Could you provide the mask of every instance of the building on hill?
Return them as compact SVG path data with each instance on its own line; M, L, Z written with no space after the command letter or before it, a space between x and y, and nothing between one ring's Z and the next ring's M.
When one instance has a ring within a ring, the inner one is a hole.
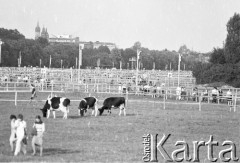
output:
M117 47L115 43L105 42L98 42L100 41L93 42L79 41L79 37L74 37L71 35L53 35L49 38L49 42L52 43L71 43L80 44L84 47L83 48L87 49L91 49L98 48L101 46L106 46L108 47L110 51L115 48Z
M72 35L56 35L58 36L52 35L53 36L49 38L49 42L52 43L78 43L79 41L79 37L72 37Z
M94 42L82 42L80 43L84 44L84 48L88 49L92 49L96 48L96 49L100 47L101 46L107 46L108 47L110 51L115 48L117 48L116 44L115 43L105 42L101 42L98 41Z
M39 22L38 22L36 27L35 30L35 40L39 38L40 37L44 38L49 39L49 35L47 31L47 28L44 28L44 25L41 32L41 29L39 25Z

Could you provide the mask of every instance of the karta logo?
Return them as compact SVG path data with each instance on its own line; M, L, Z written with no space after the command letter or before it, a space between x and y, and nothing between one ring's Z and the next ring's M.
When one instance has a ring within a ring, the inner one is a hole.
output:
M237 148L236 150L236 145L231 141L227 140L223 142L221 144L216 141L213 140L213 136L211 134L209 139L207 142L203 141L192 141L193 148L193 152L192 155L190 154L189 145L186 141L176 141L175 146L176 147L181 146L181 148L178 148L174 150L171 154L167 153L166 149L164 145L168 140L170 138L171 134L167 134L167 137L164 133L160 141L158 143L158 134L155 135L149 134L143 136L144 151L142 160L145 162L158 162L158 154L163 159L168 162L181 162L186 161L191 162L200 162L199 155L199 148L204 146L207 151L207 159L211 162L217 162L219 158L221 162L227 162L232 161L236 162L240 159L236 156ZM220 151L218 155L218 158L214 156L213 156L214 146L218 146L220 145L227 148L225 149ZM229 156L229 153L231 157L227 157ZM182 157L180 157L180 153Z

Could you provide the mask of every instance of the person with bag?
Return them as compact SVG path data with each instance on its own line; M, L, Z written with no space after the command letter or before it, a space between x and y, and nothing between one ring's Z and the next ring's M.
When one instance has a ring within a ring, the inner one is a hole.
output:
M27 142L26 131L26 127L27 127L26 123L23 119L23 115L19 113L18 118L15 122L14 126L16 130L16 134L17 138L16 142L16 146L14 154L14 156L17 156L18 154L21 150L21 148L24 154L25 156L27 152L26 149Z
M32 140L32 147L33 151L32 155L35 155L36 153L36 146L39 146L40 148L40 156L42 156L43 148L43 134L45 131L45 125L42 120L41 117L42 116L37 115L35 121L34 126L33 124L33 128L31 133L33 137Z

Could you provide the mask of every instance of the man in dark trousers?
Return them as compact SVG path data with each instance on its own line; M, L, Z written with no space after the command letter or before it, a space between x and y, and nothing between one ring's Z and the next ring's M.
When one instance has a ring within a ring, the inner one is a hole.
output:
M29 104L30 103L31 103L34 98L37 97L36 94L36 90L34 85L32 84L30 85L31 91L31 96Z

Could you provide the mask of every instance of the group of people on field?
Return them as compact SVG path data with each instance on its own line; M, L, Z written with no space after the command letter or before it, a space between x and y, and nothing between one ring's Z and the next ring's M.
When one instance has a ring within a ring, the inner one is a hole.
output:
M9 141L10 141L11 152L15 153L14 154L14 156L16 156L22 151L25 156L27 154L27 150L26 149L29 136L28 137L27 130L27 125L26 121L24 121L22 113L17 116L13 115L10 115L11 125L11 132ZM32 155L35 155L36 153L36 147L37 145L40 149L40 156L42 156L43 148L43 135L45 131L45 125L42 120L40 115L37 115L35 118L35 123L34 121L33 127L31 133L32 138L32 142L31 144L33 152ZM30 103L37 97L36 94L36 90L34 85L32 84L30 84L31 94Z
M28 142L27 125L26 121L24 121L23 116L24 115L20 114L16 117L15 115L11 115L10 117L11 123L11 132L9 141L10 141L11 152L15 153L14 154L14 156L16 156L22 151L25 156L27 153L26 147L27 147ZM36 147L37 145L40 149L40 156L42 156L43 150L43 135L45 131L45 125L43 122L41 118L41 116L37 115L35 119L31 133L32 138L32 142L31 144L33 152L32 155L35 155L36 153Z

